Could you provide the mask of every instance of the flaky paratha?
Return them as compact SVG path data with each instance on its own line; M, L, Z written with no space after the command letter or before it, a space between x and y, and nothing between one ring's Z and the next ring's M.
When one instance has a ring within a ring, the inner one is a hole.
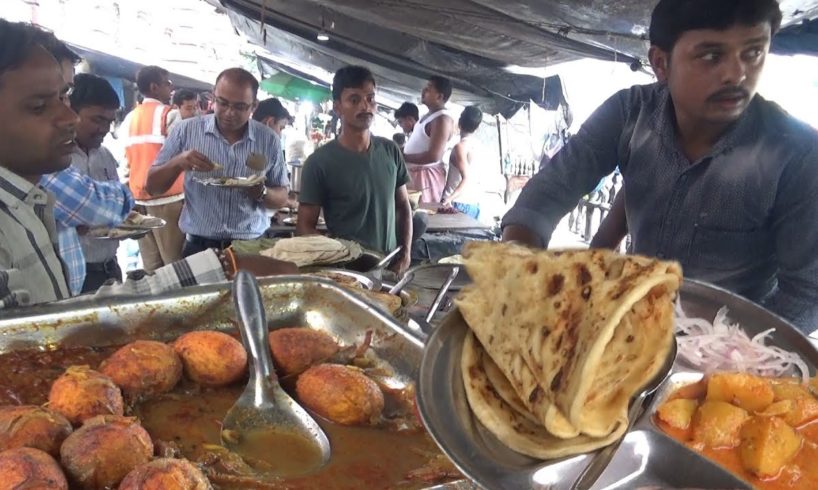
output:
M541 426L516 410L497 393L513 391L511 386L493 385L486 373L485 364L489 359L482 347L472 334L468 334L465 339L461 358L461 368L465 390L470 407L478 420L504 444L514 451L539 459L551 459L589 452L607 445L621 437L627 428L626 424L620 424L607 437L597 438L582 435L569 439L556 438Z
M465 248L465 264L475 284L463 291L456 303L470 327L530 410L539 418L547 406L543 425L553 434L562 437L571 436L565 425L592 437L604 437L617 427L626 415L628 401L656 372L669 352L672 339L672 301L682 279L678 264L641 257L624 256L608 251L538 252L514 245L473 242ZM520 357L533 375L534 381L523 382ZM535 386L526 399L520 383L527 389Z

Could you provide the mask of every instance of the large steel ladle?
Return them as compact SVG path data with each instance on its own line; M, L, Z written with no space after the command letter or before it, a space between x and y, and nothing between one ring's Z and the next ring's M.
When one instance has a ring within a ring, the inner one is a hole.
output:
M326 435L314 419L281 388L273 364L268 342L268 330L260 291L255 278L248 272L241 270L236 275L233 285L233 296L243 343L249 354L250 366L250 376L248 384L241 396L228 412L223 422L221 437L223 446L241 455L241 442L250 435L261 431L289 436L281 444L290 444L295 435L316 446L314 453L320 456L310 470L314 470L327 463L330 457L330 445ZM276 472L279 476L288 474L286 468Z

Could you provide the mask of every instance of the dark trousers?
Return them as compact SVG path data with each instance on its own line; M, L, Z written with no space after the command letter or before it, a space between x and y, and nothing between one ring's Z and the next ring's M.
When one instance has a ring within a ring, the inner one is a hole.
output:
M182 256L186 258L190 256L203 251L209 248L214 248L220 250L227 248L231 245L232 240L228 239L213 239L187 234L185 242L182 251Z
M118 282L122 282L122 271L115 258L113 258L101 263L86 263L86 275L82 289L82 293L92 293L96 291L110 279L114 279Z

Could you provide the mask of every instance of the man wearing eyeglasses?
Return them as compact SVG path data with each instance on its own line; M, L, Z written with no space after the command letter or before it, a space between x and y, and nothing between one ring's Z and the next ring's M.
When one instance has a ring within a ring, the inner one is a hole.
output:
M179 224L186 237L182 254L186 257L209 248L225 249L234 240L255 239L262 235L270 225L265 209L275 209L286 205L289 184L282 156L279 137L269 128L249 117L258 104L257 95L259 84L253 75L239 67L224 70L217 78L214 93L214 114L182 121L171 132L148 174L146 188L149 193L157 195L166 191L184 171L184 191L186 199ZM263 174L264 182L253 187L229 187L203 185L202 180L220 177L245 178Z

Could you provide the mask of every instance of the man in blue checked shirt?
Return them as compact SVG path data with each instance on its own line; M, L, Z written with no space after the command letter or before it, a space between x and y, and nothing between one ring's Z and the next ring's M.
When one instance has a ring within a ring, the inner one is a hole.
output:
M63 91L70 94L66 100L81 116L77 128L77 139L71 154L72 166L60 172L44 176L40 185L55 196L54 216L57 223L57 230L59 254L65 266L71 295L96 291L109 277L121 281L121 271L116 261L117 243L82 243L76 228L111 226L121 223L135 204L128 187L118 182L114 157L101 144L119 105L118 97L107 81L86 74L77 87L74 83L74 64L80 60L66 45L43 31L41 42L59 62L65 84Z
M179 224L187 238L182 255L186 257L208 248L225 249L233 240L255 239L262 235L270 225L266 209L275 209L286 205L288 194L288 181L278 136L269 128L250 117L257 104L258 81L248 72L238 67L224 70L217 78L214 91L216 113L183 121L171 131L148 176L146 188L151 194L159 194L167 190L181 173L185 172L185 203ZM238 188L207 186L201 183L202 179L217 177L250 177L263 174L265 181L253 187Z

